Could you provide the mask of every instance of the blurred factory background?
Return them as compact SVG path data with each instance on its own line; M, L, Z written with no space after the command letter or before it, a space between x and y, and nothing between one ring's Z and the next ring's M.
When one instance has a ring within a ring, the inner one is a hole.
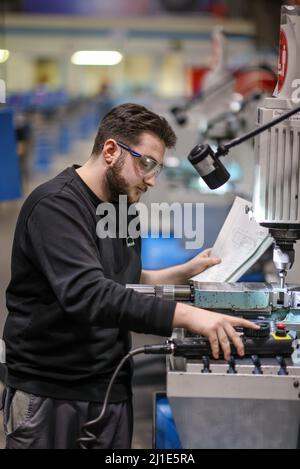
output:
M100 119L112 107L123 102L138 102L165 116L173 126L178 136L178 146L166 156L166 169L156 188L147 195L146 202L205 202L205 249L213 244L236 195L240 195L251 200L253 184L253 142L243 144L232 155L227 164L232 176L230 183L213 193L203 186L197 174L186 160L190 151L198 142L221 143L255 127L257 106L264 97L272 94L277 80L277 71L280 17L281 0L116 0L0 0L0 248L0 289L1 333L6 315L5 290L10 278L10 254L16 219L23 200L36 186L74 163L83 163L89 156ZM151 447L152 392L164 389L164 360L139 357L136 368L136 417L135 448ZM184 250L183 240L147 238L143 246L143 267L154 269L185 261L196 253ZM247 275L247 280L262 281L270 274L270 258L268 254ZM136 336L134 344L156 342L156 338ZM83 51L99 51L90 55Z

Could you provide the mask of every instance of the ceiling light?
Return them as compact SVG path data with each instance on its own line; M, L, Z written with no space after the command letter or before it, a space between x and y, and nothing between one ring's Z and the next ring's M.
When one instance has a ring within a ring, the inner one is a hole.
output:
M0 49L0 63L4 63L8 60L10 53L8 50L4 49Z
M122 60L123 57L121 53L117 51L78 51L72 55L71 62L76 65L106 65L106 66L119 64Z

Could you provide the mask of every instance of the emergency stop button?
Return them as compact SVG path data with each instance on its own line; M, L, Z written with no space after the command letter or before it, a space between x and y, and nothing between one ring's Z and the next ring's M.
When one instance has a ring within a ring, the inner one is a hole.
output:
M276 331L275 335L278 337L284 338L287 337L286 326L285 324L277 324L276 327Z

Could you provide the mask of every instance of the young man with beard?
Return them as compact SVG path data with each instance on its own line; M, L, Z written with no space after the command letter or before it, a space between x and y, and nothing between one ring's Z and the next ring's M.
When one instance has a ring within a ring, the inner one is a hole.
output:
M4 420L7 436L7 448L26 449L76 448L82 425L98 416L109 381L117 365L130 349L131 344L129 331L169 336L174 327L182 327L209 338L213 353L217 359L220 345L228 359L230 355L229 338L233 341L242 356L244 347L233 326L257 328L247 321L202 310L187 305L144 296L124 287L126 283L171 284L183 284L196 273L220 261L204 254L183 265L159 271L141 271L140 238L131 246L124 239L98 238L96 232L98 205L102 202L111 202L118 205L118 195L127 195L130 203L138 202L144 192L155 185L156 179L162 168L165 149L175 146L176 136L166 120L141 106L125 103L109 112L101 123L90 159L81 167L68 168L52 180L35 189L26 201L20 213L16 229L12 257L12 277L7 292L7 305L9 313L3 333L7 348L8 381L4 396ZM98 437L92 448L130 448L132 433L131 383L132 372L130 363L121 370L113 387L105 419L92 431Z

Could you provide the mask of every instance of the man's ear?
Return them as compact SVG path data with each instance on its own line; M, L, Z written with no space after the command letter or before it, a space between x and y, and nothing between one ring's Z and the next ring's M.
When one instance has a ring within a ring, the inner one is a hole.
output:
M104 143L103 150L103 156L106 163L109 166L113 165L116 159L119 157L120 153L120 149L117 144L115 140L111 139L109 139Z

